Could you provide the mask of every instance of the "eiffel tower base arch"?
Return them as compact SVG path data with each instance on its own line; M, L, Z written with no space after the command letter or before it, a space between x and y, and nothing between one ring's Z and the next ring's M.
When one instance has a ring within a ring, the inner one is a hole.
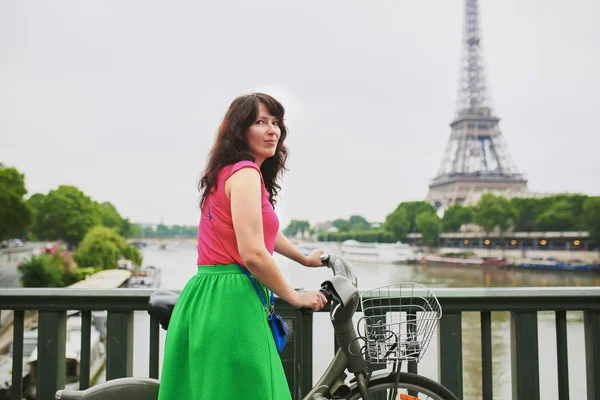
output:
M471 176L456 176L445 179L438 179L429 185L429 192L426 198L436 209L446 209L455 204L463 204L465 200L471 193L492 191L521 192L527 191L527 181L523 179L511 177L493 177Z

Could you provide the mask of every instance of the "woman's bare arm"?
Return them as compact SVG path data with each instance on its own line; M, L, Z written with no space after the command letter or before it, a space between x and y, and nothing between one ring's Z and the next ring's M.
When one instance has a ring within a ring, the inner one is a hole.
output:
M264 242L262 215L262 187L259 172L252 168L242 168L234 173L226 182L226 192L230 199L233 225L240 255L244 264L251 273L268 288L285 301L296 307L308 307L314 310L318 310L326 303L326 299L319 293L297 293L282 275L273 258L266 248Z
M302 265L307 266L308 262L307 257L297 249L281 231L279 231L276 238L275 245L275 251L280 254L292 260L297 262Z

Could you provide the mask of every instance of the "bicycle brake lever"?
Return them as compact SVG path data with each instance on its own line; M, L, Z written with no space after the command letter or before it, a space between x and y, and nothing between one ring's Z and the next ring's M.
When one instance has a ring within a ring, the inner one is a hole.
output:
M328 301L328 303L331 302L334 297L331 293L323 288L322 287L319 291ZM302 307L301 309L300 307L300 311L305 314L309 314L313 312L312 310L306 307Z

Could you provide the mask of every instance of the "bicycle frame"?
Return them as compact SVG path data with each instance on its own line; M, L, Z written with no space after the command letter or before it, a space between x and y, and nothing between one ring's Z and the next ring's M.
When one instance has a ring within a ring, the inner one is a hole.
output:
M345 383L345 379L347 376L345 372L348 367L348 359L345 352L340 347L337 351L332 361L322 376L309 393L304 398L304 400L310 400L327 399L326 395L334 394L343 398L347 397L351 392L352 388ZM367 392L367 382L366 371L361 371L356 373L357 382L356 384L365 400L371 400L370 396Z
M322 288L332 294L333 303L330 313L335 335L335 339L339 345L337 352L323 375L304 399L305 400L325 399L328 394L345 396L349 395L351 389L344 381L347 376L345 372L347 370L356 376L356 383L365 400L371 399L367 392L366 385L368 377L368 365L361 356L361 348L358 338L359 338L352 319L359 302L358 290L350 280L341 276L335 276L328 281L324 282Z

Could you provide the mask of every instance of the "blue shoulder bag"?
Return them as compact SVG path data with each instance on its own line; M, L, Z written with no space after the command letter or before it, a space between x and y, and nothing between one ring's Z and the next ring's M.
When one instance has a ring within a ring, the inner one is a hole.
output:
M238 264L239 267L245 275L249 278L261 300L264 309L268 312L267 316L267 320L273 335L278 352L281 352L286 342L288 331L283 319L279 314L275 312L274 305L274 295L272 291L270 297L270 309L267 307L266 302L255 280L250 274L247 269Z

